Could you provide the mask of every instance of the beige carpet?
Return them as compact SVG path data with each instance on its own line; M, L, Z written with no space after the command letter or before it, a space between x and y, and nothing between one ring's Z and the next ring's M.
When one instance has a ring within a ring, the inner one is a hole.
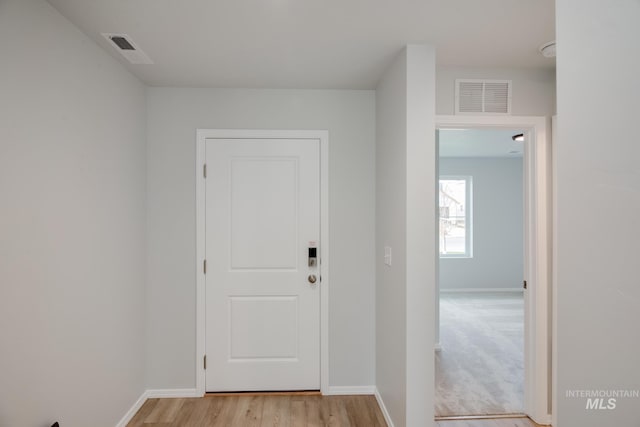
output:
M436 353L436 416L489 415L523 413L524 364L523 360L524 316L523 297L521 293L508 292L494 293L450 293L442 292L440 302L441 329L440 334L441 351Z

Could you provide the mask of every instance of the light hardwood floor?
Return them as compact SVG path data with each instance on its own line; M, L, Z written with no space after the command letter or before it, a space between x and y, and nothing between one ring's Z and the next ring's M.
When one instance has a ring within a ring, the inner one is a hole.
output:
M322 426L341 427L388 427L374 396L332 396L272 394L249 394L247 395L211 395L201 398L178 398L148 399L127 426L128 427L292 427L318 427ZM527 418L501 419L449 420L434 421L433 427L542 427Z
M386 423L374 396L330 396L308 395L236 395L232 396L206 396L202 398L149 399L129 423L127 427L289 427L324 426L347 427L387 427Z

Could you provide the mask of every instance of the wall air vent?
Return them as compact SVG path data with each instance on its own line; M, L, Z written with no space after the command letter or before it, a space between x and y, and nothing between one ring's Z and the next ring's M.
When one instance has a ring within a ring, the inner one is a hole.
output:
M131 39L128 35L124 34L102 33L102 34L114 48L117 51L121 54L132 64L153 64L153 62Z
M506 115L511 113L511 88L512 82L509 80L490 80L468 79L456 79L455 102L455 114L468 114Z

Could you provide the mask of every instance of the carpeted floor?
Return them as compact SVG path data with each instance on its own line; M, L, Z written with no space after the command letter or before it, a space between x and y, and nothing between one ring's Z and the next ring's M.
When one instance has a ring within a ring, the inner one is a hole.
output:
M440 341L442 350L436 353L436 416L449 416L511 414L523 413L524 351L524 309L522 293L511 292L489 293L452 293L442 292L440 300Z

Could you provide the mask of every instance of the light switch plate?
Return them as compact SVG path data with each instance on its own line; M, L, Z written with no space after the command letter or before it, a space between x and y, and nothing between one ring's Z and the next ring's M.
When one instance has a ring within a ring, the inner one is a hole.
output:
M392 251L391 247L387 246L385 246L384 249L384 264L388 266L391 266L392 264Z

